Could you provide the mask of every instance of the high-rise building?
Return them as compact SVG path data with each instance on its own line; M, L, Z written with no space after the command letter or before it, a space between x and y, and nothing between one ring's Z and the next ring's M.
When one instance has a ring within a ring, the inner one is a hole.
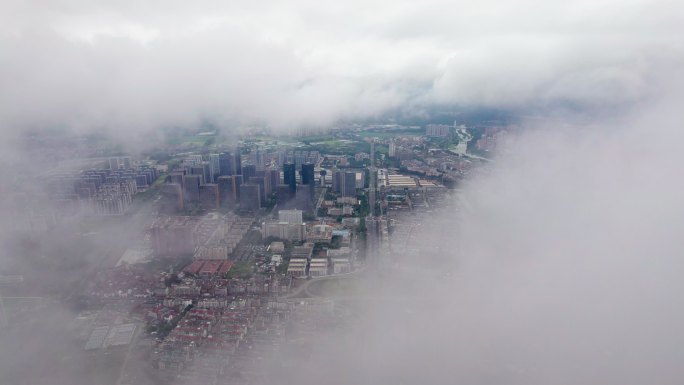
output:
M265 177L269 179L270 190L273 192L276 191L277 185L281 184L280 175L280 171L277 169L270 169L265 171Z
M338 194L342 192L344 181L344 172L342 171L334 171L332 175L332 190L333 192Z
M191 203L199 203L199 187L201 183L201 175L183 175L183 191L184 201L186 204Z
M295 164L291 163L285 163L283 167L284 175L284 184L290 186L291 191L294 192L296 191L296 168Z
M240 186L240 210L245 211L258 211L261 207L261 199L260 194L259 185L250 183L245 183Z
M366 171L359 171L355 173L356 175L356 188L360 189L365 188L365 175Z
M94 213L98 215L120 215L125 213L132 201L132 196L137 189L135 187L133 181L123 181L116 183L106 183L100 186L93 198L94 207Z
M349 171L336 171L333 173L332 184L332 189L334 193L340 194L343 196L356 196L357 180L357 172Z
M137 182L139 190L142 188L145 188L152 185L158 178L158 174L155 168L150 167L146 166L142 166L137 170L136 175Z
M236 173L239 174L242 169L242 161L241 150L239 146L236 146L233 152L233 156L234 160Z
M217 183L217 179L220 174L221 176L220 167L220 154L210 154L209 157L209 164L210 182L213 183Z
M344 172L344 184L343 188L341 192L343 196L356 196L356 172Z
M217 184L204 184L199 186L200 202L200 207L206 210L211 210L219 208L219 190Z
M160 192L159 211L168 214L183 210L184 206L182 189L181 184L177 183L166 183L161 185Z
M265 171L257 171L257 176L263 179L265 188L264 191L265 194L263 198L266 200L272 194L274 187L276 186L271 184L271 178L267 175Z
M219 154L219 163L220 175L227 175L227 176L240 174L242 170L241 157L239 151L237 152L227 152Z
M250 154L250 161L255 165L257 170L262 170L264 169L265 161L265 151L261 148L255 148Z
M234 162L234 156L230 153L220 153L219 156L219 168L221 176L228 176L235 175Z
M148 178L143 174L139 174L135 176L136 182L139 190L142 188L146 188L149 186L148 182Z
M209 162L202 162L197 164L186 169L186 174L197 175L201 176L201 184L210 183L210 169Z
M261 202L264 203L266 199L266 181L264 177L254 176L253 176L248 179L248 183L253 184L259 186L259 194L261 198Z
M124 168L126 169L130 169L132 165L131 162L131 158L130 156L126 156L121 158L121 162L119 163L122 163Z
M283 208L288 207L288 203L294 198L294 194L289 185L285 184L279 184L276 188L276 194L278 207Z
M279 167L284 165L284 163L286 163L287 156L287 152L284 150L279 150L277 154L277 164Z
M236 194L237 200L239 203L240 199L240 187L245 181L242 175L234 175L233 178Z
M188 156L188 160L192 162L193 165L201 164L203 160L202 157L202 155L196 154Z
M241 175L243 175L243 179L247 181L250 177L254 177L256 174L256 166L254 165L244 165L242 168Z
M235 183L235 176L220 176L217 178L219 193L219 202L222 207L230 207L237 203L237 187Z
M305 152L299 151L295 151L294 154L294 161L297 169L301 169L301 164L305 163L307 155L306 150Z
M190 168L190 174L193 175L198 175L200 178L200 184L204 184L208 182L205 178L205 169L203 165L197 165Z
M308 212L313 210L313 195L314 185L299 185L295 193L295 198L294 207L301 210Z
M302 184L307 185L311 184L315 184L314 171L314 164L310 163L304 163L306 164L302 164L301 174Z
M177 172L172 172L167 176L166 181L168 183L175 183L181 185L183 184L183 177L186 173L183 171L179 171Z
M109 169L113 171L118 170L119 170L119 159L115 157L111 157L113 158L109 158L108 163L109 161Z

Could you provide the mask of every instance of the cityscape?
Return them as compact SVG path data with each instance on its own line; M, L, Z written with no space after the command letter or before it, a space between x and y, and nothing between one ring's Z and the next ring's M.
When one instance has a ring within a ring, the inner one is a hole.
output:
M412 264L423 252L439 252L440 244L426 246L415 240L421 227L428 227L430 214L454 204L460 182L492 161L485 156L517 126L493 122L470 128L458 121L451 125L404 126L395 124L346 127L309 137L248 134L236 140L222 139L217 131L186 133L188 141L155 149L154 156L92 156L90 145L80 158L67 159L37 178L44 184L38 195L17 194L14 199L44 202L49 208L31 211L13 229L29 234L22 248L27 253L46 235L66 228L77 229L73 242L124 232L112 248L101 254L68 285L50 287L50 292L34 291L40 278L19 268L2 276L3 325L11 329L60 302L78 311L72 319L54 328L71 336L69 343L82 346L76 358L96 366L107 362L107 372L93 374L92 383L131 384L244 384L265 382L269 376L259 369L261 360L285 354L303 339L343 327L354 311L353 299L335 300L341 283L380 277ZM196 136L215 139L198 145L189 141ZM44 156L64 156L41 148ZM15 206L23 212L26 205Z
M684 99L684 5L672 1L436 0L258 1L4 0L0 2L0 385L684 385L684 264L681 233L684 228L684 197L681 109Z

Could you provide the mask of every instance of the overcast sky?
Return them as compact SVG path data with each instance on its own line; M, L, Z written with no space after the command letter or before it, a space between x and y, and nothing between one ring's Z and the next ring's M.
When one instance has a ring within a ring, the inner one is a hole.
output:
M563 106L594 110L623 108L653 97L682 62L683 11L675 1L504 1L500 0L470 1L193 1L3 0L0 6L0 119L4 130L54 126L70 127L86 130L107 128L130 133L169 124L191 125L206 117L220 123L231 119L245 123L260 121L275 127L329 124L337 120L373 116L395 108L407 111L442 104L542 110Z

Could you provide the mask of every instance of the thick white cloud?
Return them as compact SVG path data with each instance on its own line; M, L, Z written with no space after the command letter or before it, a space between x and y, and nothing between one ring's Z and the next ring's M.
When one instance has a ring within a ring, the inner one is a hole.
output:
M591 2L504 1L468 2L434 1L418 2L340 2L324 1L258 2L247 5L242 2L123 1L113 2L64 0L50 1L3 1L0 24L0 115L5 130L48 125L84 128L146 129L165 124L191 124L202 116L264 122L275 126L326 125L340 118L366 117L405 105L453 104L510 108L543 107L566 103L587 107L620 106L650 97L682 57L681 36L683 20L675 2Z
M401 258L401 250L393 249L387 264L400 266L382 274L368 274L367 295L354 297L357 291L341 292L340 308L352 308L351 325L335 338L314 343L306 371L297 370L293 378L281 377L282 366L275 365L275 377L285 383L382 384L388 383L541 385L546 384L641 384L676 385L684 381L681 325L684 321L684 291L681 231L684 226L684 183L678 176L684 156L679 149L684 136L678 116L682 98L669 95L668 100L627 114L616 121L594 121L591 126L570 126L567 121L527 122L529 129L514 136L504 151L476 177L465 182L459 194L460 209L436 209L417 229L411 247L440 245L443 252Z

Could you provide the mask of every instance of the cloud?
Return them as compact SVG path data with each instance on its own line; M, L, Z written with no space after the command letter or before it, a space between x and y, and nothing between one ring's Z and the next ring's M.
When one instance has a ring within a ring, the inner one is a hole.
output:
M623 108L650 97L667 78L667 70L682 63L682 47L677 37L683 24L676 12L669 12L666 2L578 2L568 3L528 1L517 5L493 0L480 5L435 1L417 3L380 1L356 3L294 1L286 4L265 1L251 6L226 2L125 2L109 3L62 0L51 3L7 1L0 22L0 83L0 118L5 131L51 126L76 128L83 131L108 129L130 135L168 125L192 125L209 115L219 121L260 122L288 129L298 125L327 126L338 120L376 116L390 110L435 104L503 108L550 108L567 103L585 108Z
M337 120L375 116L390 110L446 105L517 109L546 119L525 121L526 130L513 140L492 166L464 187L461 207L432 216L440 232L422 231L422 242L454 245L442 258L456 263L455 276L425 274L431 255L406 266L409 276L387 277L372 296L389 300L362 300L350 329L314 345L314 354L291 382L373 383L574 384L682 384L682 263L680 258L684 184L680 181L682 131L679 127L682 77L682 14L677 3L664 1L486 2L421 1L417 2L262 1L253 3L214 1L5 1L0 11L0 129L6 173L31 175L49 162L21 152L10 139L32 128L64 128L138 138L163 126L192 125L208 117L221 124L260 122L283 130L301 125L326 126ZM107 250L120 240L106 231L93 244L67 243L77 230L67 227L60 248L45 251L68 259L83 247ZM4 368L14 367L17 357L30 357L45 344L29 337L20 355L4 349L0 354ZM585 115L550 119L557 107L571 106L578 112L600 112L587 122ZM3 231L3 239L21 250L23 240ZM3 246L3 264L20 253ZM53 327L36 325L37 335L52 335ZM49 272L56 285L64 285L66 275ZM24 208L6 199L2 208ZM76 283L84 269L67 274ZM15 219L8 216L0 224L11 228ZM58 312L60 322L74 314ZM28 255L38 265L44 256Z
M401 258L401 250L394 250L390 258L400 265L390 273L369 275L364 296L343 293L338 305L343 309L351 309L350 324L333 338L323 337L315 342L306 373L283 379L287 383L316 383L324 379L335 384L383 383L476 384L679 384L683 379L680 324L684 321L684 304L679 293L683 290L680 231L684 226L684 183L675 176L684 159L678 147L683 138L676 106L683 99L676 97L655 106L645 107L616 121L594 121L591 126L574 126L565 121L526 122L527 130L512 137L506 151L476 177L466 182L454 208L436 210L424 221L415 244L431 251L438 242L443 255L425 252L418 258Z

